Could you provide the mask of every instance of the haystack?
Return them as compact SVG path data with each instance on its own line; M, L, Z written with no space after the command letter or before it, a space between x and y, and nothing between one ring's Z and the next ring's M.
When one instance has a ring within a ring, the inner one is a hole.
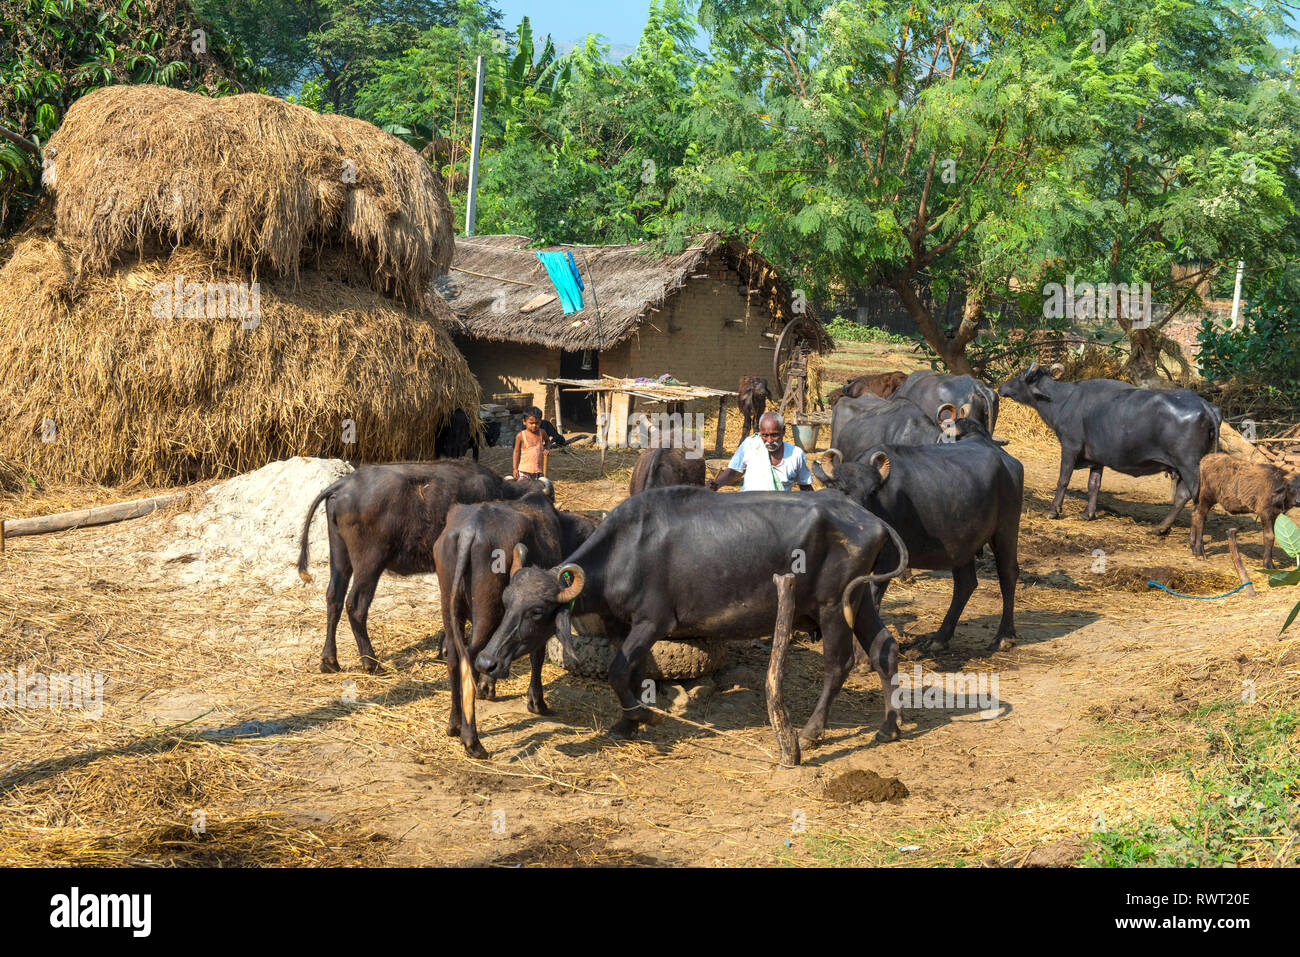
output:
M106 273L90 272L74 285L78 256L59 241L33 234L20 241L0 273L0 462L48 481L93 481L110 484L136 479L159 485L241 472L296 455L377 461L433 458L436 431L458 406L477 421L478 387L442 325L448 315L409 309L367 288L350 285L329 272L304 267L299 278L260 278L257 318L243 318L232 305L222 317L208 285L203 309L190 310L190 284L247 283L251 277L202 250L182 245L166 255L121 263ZM185 293L176 319L159 307L179 278Z
M341 116L329 116L258 93L215 99L158 86L110 86L86 95L73 104L46 148L44 184L55 193L58 236L79 253L74 267L78 278L104 271L123 256L186 245L205 248L228 263L261 274L295 276L329 249L346 251L357 267L351 271L378 290L418 305L430 280L446 271L453 253L451 209L440 183L424 160L405 143L365 122Z

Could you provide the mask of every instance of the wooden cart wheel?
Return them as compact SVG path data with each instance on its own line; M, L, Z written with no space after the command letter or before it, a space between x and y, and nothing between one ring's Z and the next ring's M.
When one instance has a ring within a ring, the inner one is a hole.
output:
M779 411L784 417L789 409L797 413L804 411L804 404L807 387L807 365L815 353L818 340L814 326L808 319L796 318L787 323L778 338L775 349L773 371L773 384L779 397Z

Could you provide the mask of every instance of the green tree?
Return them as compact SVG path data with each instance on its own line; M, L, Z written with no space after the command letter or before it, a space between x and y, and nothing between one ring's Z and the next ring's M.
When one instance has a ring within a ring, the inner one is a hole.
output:
M337 112L352 113L356 93L380 73L382 63L390 61L416 45L431 27L487 30L499 25L500 14L493 5L475 0L198 0L199 9L239 44L249 56L268 70L268 89L281 95L295 91L304 81L319 83L325 101Z
M1025 196L1077 141L1075 97L1063 68L1064 28L1053 20L1051 3L945 1L922 6L896 0L825 4L768 0L704 0L700 17L713 32L715 61L694 91L696 154L672 193L675 233L698 228L740 228L769 257L802 273L814 294L876 284L894 289L932 350L954 371L971 371L964 350L981 326L988 290L1006 282L1017 250L1029 242L1019 215ZM942 329L923 302L922 287L941 274L968 289L964 315L954 328Z
M155 83L218 95L242 90L240 79L257 76L251 62L237 57L219 35L182 0L99 2L91 0L0 0L0 125L29 141L42 145L55 130L72 101L97 88L116 83ZM10 140L0 140L0 238L8 233L31 206L39 192L39 160L35 153Z
M1247 5L1230 0L1166 0L1158 4L1128 0L1109 0L1105 4L1069 6L1063 18L1073 44L1068 67L1079 106L1078 121L1089 133L1061 165L1050 186L1037 194L1045 260L1094 282L1151 284L1152 298L1169 306L1162 317L1120 315L1117 320L1130 339L1127 373L1137 382L1154 380L1159 366L1162 326L1200 304L1197 284L1243 258L1256 274L1273 273L1296 255L1297 158L1300 154L1300 101L1294 88L1295 70L1270 43L1270 34L1293 37L1280 4Z

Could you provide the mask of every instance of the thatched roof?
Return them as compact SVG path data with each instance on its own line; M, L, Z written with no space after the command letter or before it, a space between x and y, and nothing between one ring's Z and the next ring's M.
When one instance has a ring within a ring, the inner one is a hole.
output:
M216 99L159 86L107 86L74 102L46 147L43 183L55 194L58 236L78 252L77 274L102 272L124 255L180 245L197 245L241 268L290 276L330 248L346 250L375 289L418 305L430 280L445 271L452 254L452 213L439 179L411 147L368 123L347 117L326 115L258 93Z
M251 279L203 250L181 246L165 257L122 263L105 274L92 273L74 285L76 256L50 237L30 234L20 239L0 272L0 473L27 474L45 481L171 483L241 472L294 455L358 458L369 461L434 458L435 434L458 406L477 424L479 388L444 327L450 317L445 307L433 303L436 313L408 309L368 288L340 281L329 263L325 272L304 268L298 278L260 278L260 314L253 329L231 310L226 316L160 315L160 295L173 284L243 282ZM345 420L355 422L354 442L345 442Z
M791 290L778 276L772 264L736 240L709 233L678 254L658 255L646 244L611 246L554 245L547 250L572 250L586 286L582 311L565 316L558 298L526 312L522 308L555 289L525 236L495 235L456 238L451 271L434 285L456 313L455 332L479 339L525 343L566 350L609 349L631 336L654 309L661 309L692 277L731 269L740 275L742 296L746 286L755 291L748 301L756 314L768 311L776 329L792 316Z

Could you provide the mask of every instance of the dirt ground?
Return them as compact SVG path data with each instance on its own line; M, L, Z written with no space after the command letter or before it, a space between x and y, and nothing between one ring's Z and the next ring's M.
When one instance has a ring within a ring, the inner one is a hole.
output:
M1148 578L1205 596L1237 585L1226 551L1225 530L1239 528L1246 562L1259 579L1259 526L1252 517L1211 516L1205 562L1189 553L1187 513L1164 540L1149 531L1168 507L1168 480L1106 474L1098 520L1082 522L1084 477L1077 474L1060 521L1044 517L1056 477L1057 446L1033 414L1012 406L998 428L1027 469L1015 648L988 655L1001 607L992 562L987 562L949 651L933 658L916 641L937 629L951 594L948 574L922 572L889 588L882 617L905 645L900 669L996 676L999 704L992 716L973 709L907 709L899 742L873 743L884 705L875 674L855 671L835 703L826 738L796 769L777 768L762 690L769 644L737 643L711 681L659 688L666 721L629 743L606 736L619 710L607 685L547 666L544 677L553 716L538 718L525 711L526 662L479 709L479 731L492 759L474 762L445 731L449 695L445 667L434 659L434 636L441 626L434 576L381 580L370 635L389 672L376 678L362 673L344 622L339 645L343 674L319 674L325 581L272 589L263 583L186 587L121 546L123 525L12 540L0 561L0 671L104 673L103 716L67 710L0 709L0 865L70 863L565 865L1068 864L1077 861L1095 823L1171 813L1188 797L1187 715L1214 701L1237 698L1249 681L1261 710L1300 691L1300 641L1277 633L1296 592L1265 587L1216 600L1182 599L1145 586ZM552 470L561 507L611 508L624 496L632 457L612 456L601 479L596 452L557 453ZM806 720L821 685L820 646L799 635L789 657L786 694L796 726ZM42 513L123 496L102 490L64 491L0 504L2 513ZM165 536L166 515L134 523ZM507 453L492 449L484 463L504 471ZM285 575L296 582L293 553L284 555ZM1115 729L1141 729L1138 745Z

